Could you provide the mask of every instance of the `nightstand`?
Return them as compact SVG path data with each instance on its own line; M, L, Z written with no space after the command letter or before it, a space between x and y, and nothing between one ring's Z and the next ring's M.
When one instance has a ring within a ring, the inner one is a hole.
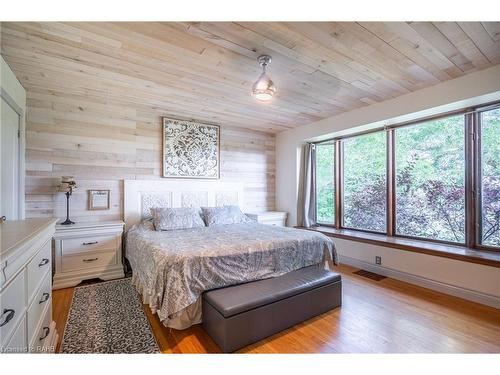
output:
M286 226L287 212L269 211L264 212L254 213L244 213L249 217L253 219L262 224L271 225L282 226Z
M124 277L124 273L122 261L122 239L124 223L120 221L110 221L106 222L80 223L70 225L56 225L53 249L54 253L55 273L53 281L53 289L58 289L75 286L84 280L95 278L99 278L103 280L110 280Z

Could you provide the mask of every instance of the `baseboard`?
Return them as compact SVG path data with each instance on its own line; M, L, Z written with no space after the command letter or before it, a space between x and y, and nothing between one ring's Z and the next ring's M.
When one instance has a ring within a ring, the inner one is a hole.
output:
M77 286L79 284L83 281L89 279L98 278L106 281L125 277L123 266L119 265L111 266L102 270L90 269L89 270L75 271L63 273L56 273L53 278L52 290L54 290Z
M339 262L345 264L358 268L363 269L389 277L406 282L464 299L500 309L500 298L495 296L440 282L404 272L373 264L354 258L342 255L339 254Z

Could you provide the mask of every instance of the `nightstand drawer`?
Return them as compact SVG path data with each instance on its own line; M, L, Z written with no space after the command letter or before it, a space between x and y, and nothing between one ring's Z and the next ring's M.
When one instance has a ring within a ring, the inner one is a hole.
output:
M75 238L65 239L61 241L62 250L62 254L65 255L81 253L86 252L99 250L103 250L116 249L120 242L120 237L116 235L105 235L101 236L92 236Z
M262 224L278 226L285 226L285 220L283 219L277 219L272 220L259 220L258 222Z
M270 212L250 213L246 213L247 216L261 224L279 226L286 226L287 212L269 211Z
M90 252L82 254L70 255L64 255L62 258L62 272L66 272L71 271L88 269L95 268L103 268L108 267L116 264L116 250L107 250L109 251Z

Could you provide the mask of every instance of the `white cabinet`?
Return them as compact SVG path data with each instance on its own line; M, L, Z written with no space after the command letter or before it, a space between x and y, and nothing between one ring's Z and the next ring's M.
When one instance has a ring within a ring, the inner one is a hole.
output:
M282 226L286 226L287 212L269 211L264 212L252 213L246 213L247 216L253 219L262 224L271 225Z
M124 222L120 221L113 221L109 222L79 223L72 225L57 225L54 239L55 271L53 289L57 289L75 286L84 280L98 278L105 280L115 279L124 277L122 258L122 239Z
M29 219L16 221L6 221L0 225L2 238L0 252L0 351L8 353L39 352L54 352L58 337L52 317L51 258L51 240L55 230L56 219Z

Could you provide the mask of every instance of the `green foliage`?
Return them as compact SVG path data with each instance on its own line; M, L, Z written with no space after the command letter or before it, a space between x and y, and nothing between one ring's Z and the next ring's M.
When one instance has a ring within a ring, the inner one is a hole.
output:
M386 185L385 181L386 171L386 135L384 131L350 138L343 141L344 153L344 223L345 227L385 232L386 222Z
M464 116L460 115L397 129L395 133L396 139L396 215L396 230L398 234L464 243L465 239L465 134Z

